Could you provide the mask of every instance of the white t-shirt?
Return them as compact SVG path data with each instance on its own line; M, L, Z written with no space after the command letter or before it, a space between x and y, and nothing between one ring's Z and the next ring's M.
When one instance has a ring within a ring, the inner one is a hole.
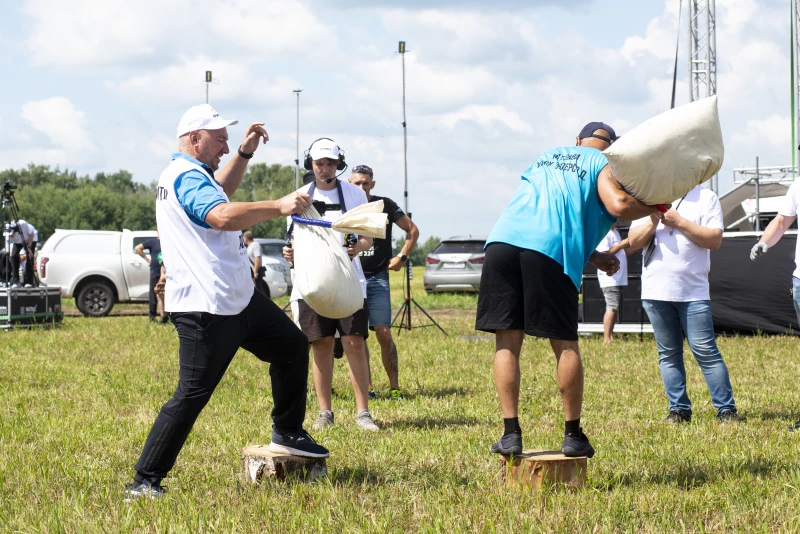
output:
M624 248L615 254L620 263L620 269L613 275L609 275L599 269L597 273L599 284L601 288L622 286L628 286L627 278L628 274L627 263L627 257ZM616 228L612 228L599 244L596 250L600 252L608 252L612 247L621 243L621 237Z
M251 267L254 267L256 258L262 258L262 250L261 246L258 242L254 241L249 245L247 247L247 255L249 259Z
M690 240L679 230L670 228L659 223L655 232L656 246L648 266L643 265L642 280L642 299L681 302L710 300L708 278L710 267L710 250L699 246ZM724 230L723 215L717 195L709 189L698 186L687 194L683 201L676 200L673 205L681 216L703 227ZM646 223L649 217L632 222L632 228Z
M786 217L796 217L798 214L798 206L800 202L800 181L794 181L785 195L782 205L778 213ZM800 238L799 238L796 245L795 260L796 268L792 275L799 278L800 278Z
M38 233L34 226L21 219L17 221L18 231L14 233L12 239L11 237L12 242L22 245L27 245L30 234L34 236L34 241L38 241Z
M341 187L344 198L345 207L348 211L358 206L368 202L366 195L360 188L345 181L341 181ZM340 201L337 188L330 190L321 190L315 186L312 201L322 201L328 204L340 204ZM363 297L366 298L366 280L361 265L359 256L357 255L352 259L352 264L359 279L362 289ZM323 220L333 222L342 214L342 210L328 210L322 217ZM297 285L293 283L293 288L291 296L291 302L302 299ZM312 184L307 184L296 191L307 194ZM344 234L337 232L333 232L341 241L344 246ZM292 222L291 217L287 217L287 228ZM294 283L294 270L292 270L292 279Z

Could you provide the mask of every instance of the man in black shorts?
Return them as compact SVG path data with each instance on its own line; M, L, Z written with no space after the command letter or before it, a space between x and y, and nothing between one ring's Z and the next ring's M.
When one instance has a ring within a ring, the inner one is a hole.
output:
M561 451L568 456L592 456L595 452L580 425L583 391L583 369L578 347L578 291L584 266L588 262L610 274L619 268L618 260L612 255L594 250L617 218L632 220L656 212L656 208L644 205L623 191L614 177L602 151L617 139L614 130L606 124L594 122L586 125L576 139L578 146L557 148L546 151L522 174L520 186L488 237L479 295L476 329L496 333L494 376L504 420L504 435L492 448L492 452L508 455L522 454L522 433L518 418L520 379L519 360L524 334L549 339L557 361L557 376L565 418L565 434Z

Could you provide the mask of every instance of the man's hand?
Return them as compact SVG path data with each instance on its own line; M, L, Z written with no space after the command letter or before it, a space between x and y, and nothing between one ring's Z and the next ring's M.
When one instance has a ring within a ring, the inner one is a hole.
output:
M671 228L678 228L681 223L684 219L675 209L669 209L668 211L662 214L660 219L663 224Z
M158 295L164 296L165 292L165 286L166 280L164 276L161 276L159 280L154 287L154 292Z
M751 249L750 258L753 261L764 255L768 252L769 247L767 243L763 242L759 242Z
M618 271L620 266L619 259L615 256L606 252L602 252L594 251L588 260L590 264L609 275L612 275Z
M290 265L293 266L293 248L289 247L283 247L282 251L283 255L283 256Z
M403 262L400 257L396 256L392 257L389 263L387 268L390 270L397 271L401 270L402 266L403 266Z
M259 140L263 140L264 145L269 139L268 134L264 128L264 123L258 122L250 125L246 131L241 147L242 153L251 154L255 152L259 144Z
M311 205L311 200L308 194L302 193L294 192L279 199L278 202L281 215L285 216L289 216L293 214L300 214Z

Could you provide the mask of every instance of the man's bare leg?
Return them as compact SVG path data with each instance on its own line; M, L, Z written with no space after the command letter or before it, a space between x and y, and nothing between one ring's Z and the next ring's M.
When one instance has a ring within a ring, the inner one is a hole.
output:
M333 374L333 354L334 338L330 336L315 341L311 343L313 354L313 375L316 394L318 401L320 410L326 410L331 411L332 382Z
M369 369L366 357L365 350L366 343L362 335L349 335L341 337L343 347L348 360L350 377L354 392L356 403L357 411L368 410L368 397Z
M496 335L496 351L493 369L495 382L502 413L505 419L518 417L518 411L520 384L520 374L519 359L525 332L521 330L497 330Z
M383 365L390 383L390 389L399 389L398 350L392 338L390 327L383 325L375 326L375 333L381 349L381 354Z
M604 326L604 339L605 343L612 343L614 340L613 333L614 325L616 321L616 310L606 309L603 322Z
M550 343L557 359L557 383L562 396L562 401L565 420L570 421L581 418L584 377L584 373L579 351L578 341L555 340L551 338Z

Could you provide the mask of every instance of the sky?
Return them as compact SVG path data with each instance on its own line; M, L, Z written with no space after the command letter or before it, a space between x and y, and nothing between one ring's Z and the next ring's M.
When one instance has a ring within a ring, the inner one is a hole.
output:
M229 129L232 151L240 143L247 123L263 120L271 138L250 161L293 165L296 156L297 100L293 89L300 89L300 154L319 136L337 140L351 167L363 163L375 169L376 193L403 203L404 175L402 58L397 52L398 41L406 40L405 73L409 209L423 237L487 234L519 184L520 175L545 149L574 144L576 134L589 120L609 123L621 134L669 108L676 37L680 35L677 105L689 103L687 2L678 35L678 0L407 0L403 3L372 0L0 0L0 70L0 170L41 163L87 174L128 170L142 183L155 181L176 149L175 129L184 110L205 100L204 72L211 69L215 82L209 86L210 102L223 117L241 121ZM716 0L719 105L726 155L720 178L720 193L733 186L732 169L760 165L788 165L791 161L789 0Z

